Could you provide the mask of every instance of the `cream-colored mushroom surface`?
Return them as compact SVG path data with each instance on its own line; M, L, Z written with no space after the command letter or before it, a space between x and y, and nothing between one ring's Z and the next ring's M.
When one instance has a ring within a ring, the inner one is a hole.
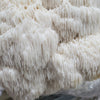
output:
M37 98L42 95L45 95L55 93L60 90L64 89L65 90L72 88L76 88L84 82L87 81L91 81L100 78L100 0L0 0L0 86L6 90L9 95L15 100L33 100Z

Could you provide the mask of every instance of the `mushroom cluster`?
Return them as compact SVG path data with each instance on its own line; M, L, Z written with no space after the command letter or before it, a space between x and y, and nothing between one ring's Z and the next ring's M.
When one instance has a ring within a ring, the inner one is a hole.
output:
M86 81L91 81L100 78L100 0L0 0L0 86L5 89L10 96L15 100L33 100L41 95L51 94L63 89L75 88L81 84Z

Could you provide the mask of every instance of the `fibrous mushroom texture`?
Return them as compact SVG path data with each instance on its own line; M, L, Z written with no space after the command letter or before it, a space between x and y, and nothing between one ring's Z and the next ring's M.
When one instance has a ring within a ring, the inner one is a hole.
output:
M63 89L75 88L79 85L86 81L91 81L99 78L100 74L100 8L100 0L0 0L0 86L5 89L10 96L15 100L33 100L41 95L51 94Z

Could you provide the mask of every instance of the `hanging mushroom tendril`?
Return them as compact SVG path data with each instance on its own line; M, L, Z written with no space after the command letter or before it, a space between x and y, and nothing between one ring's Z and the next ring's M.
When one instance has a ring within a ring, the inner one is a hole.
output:
M87 81L92 81L100 78L100 0L0 0L0 86L15 100L33 100L38 97L42 95L46 95L55 93L60 90L66 90L72 88L76 88L80 85Z

